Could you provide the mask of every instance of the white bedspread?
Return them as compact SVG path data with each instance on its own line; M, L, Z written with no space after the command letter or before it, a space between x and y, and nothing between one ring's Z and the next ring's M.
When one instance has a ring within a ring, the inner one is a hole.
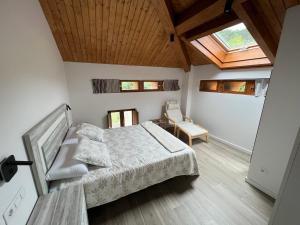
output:
M172 153L168 151L140 125L128 127L111 129L105 130L104 139L107 145L111 158L113 166L108 168L91 167L89 173L80 178L68 179L52 182L50 188L51 190L60 189L72 185L83 183L85 191L86 199L88 208L95 207L115 200L132 193L174 177L182 175L198 175L198 169L194 150L188 146L183 150L178 152Z

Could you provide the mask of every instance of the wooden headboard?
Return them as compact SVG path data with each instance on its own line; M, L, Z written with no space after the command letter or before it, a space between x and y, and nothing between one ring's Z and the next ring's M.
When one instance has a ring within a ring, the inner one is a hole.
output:
M37 191L39 196L49 193L48 184L45 178L45 175L51 166L60 148L61 144L65 137L69 127L66 108L66 104L63 104L51 113L45 118L23 135L23 139L24 143L29 159L34 162L31 168L33 175Z

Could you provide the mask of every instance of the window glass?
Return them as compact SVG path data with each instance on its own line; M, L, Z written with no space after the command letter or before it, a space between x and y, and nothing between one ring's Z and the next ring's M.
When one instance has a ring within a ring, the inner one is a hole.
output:
M224 81L224 87L223 85L224 91L225 92L240 92L242 93L246 91L246 81Z
M111 112L111 127L114 128L121 127L121 123L120 112Z
M132 110L128 111L124 111L124 126L131 126L133 125L132 121L133 123L132 118Z
M121 90L124 91L138 91L139 89L139 82L137 81L121 81Z
M144 80L143 85L144 90L158 90L159 88L159 83L156 81L145 81Z
M200 90L203 91L218 91L218 81L201 81L201 83Z
M239 24L235 25L218 32L214 33L214 36L225 46L227 50L231 51L232 50L242 49L257 45L256 41L254 39L247 29L243 22Z
M229 93L233 94L254 95L255 93L255 80L201 80L200 83L200 91L209 92Z

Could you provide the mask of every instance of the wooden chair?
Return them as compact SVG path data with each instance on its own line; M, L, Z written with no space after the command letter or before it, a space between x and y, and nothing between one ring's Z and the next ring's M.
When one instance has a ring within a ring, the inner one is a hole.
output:
M167 101L165 109L166 111L164 115L169 121L169 123L174 124L174 133L178 138L181 132L188 136L188 141L190 146L192 146L192 140L196 138L199 138L207 142L208 142L208 131L200 126L196 124L193 123L192 119L183 115L182 115L179 104L175 101Z

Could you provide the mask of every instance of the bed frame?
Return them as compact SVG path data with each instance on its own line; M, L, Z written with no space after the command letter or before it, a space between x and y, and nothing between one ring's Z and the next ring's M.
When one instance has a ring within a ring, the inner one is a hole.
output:
M23 139L24 143L28 156L28 158L34 162L31 168L37 191L39 196L47 194L49 191L48 187L48 183L45 178L45 175L51 166L55 158L66 135L69 128L68 121L68 115L66 107L66 104L63 104L56 109L36 125L23 135Z

